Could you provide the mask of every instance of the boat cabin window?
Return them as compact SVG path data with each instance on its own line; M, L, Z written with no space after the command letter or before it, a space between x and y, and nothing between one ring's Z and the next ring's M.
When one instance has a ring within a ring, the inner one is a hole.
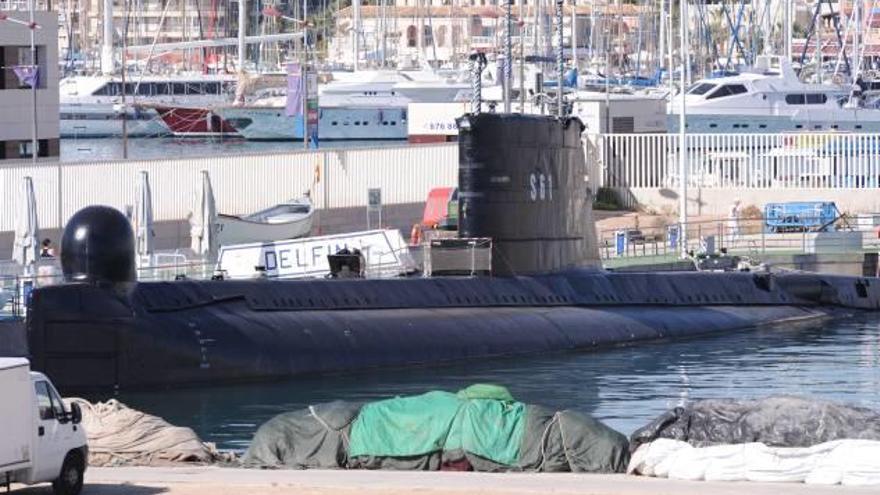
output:
M713 93L706 97L706 99L713 99L739 94L747 93L747 90L745 86L741 84L731 84L727 85L724 85L720 87Z
M827 100L827 95L820 93L816 93L812 94L788 94L785 99L787 104L792 105L817 104L825 104Z
M108 82L103 86L94 91L93 95L98 96L115 96L119 94L120 87L119 83Z
M705 83L699 83L692 87L688 94L697 95L703 95L707 93L717 86L715 84Z

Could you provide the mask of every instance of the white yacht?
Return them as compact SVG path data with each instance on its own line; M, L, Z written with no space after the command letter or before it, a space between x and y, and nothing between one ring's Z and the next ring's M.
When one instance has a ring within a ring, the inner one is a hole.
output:
M851 95L851 87L828 84L807 84L800 81L788 63L776 57L760 57L755 70L732 76L699 80L690 87L685 95L687 126L689 133L765 133L788 132L880 132L880 110L862 107ZM682 94L669 99L668 126L670 132L677 132Z
M430 71L362 71L355 73L335 74L336 80L319 87L319 120L318 135L320 140L407 140L407 105L414 101L452 101L460 91L470 91L470 85L459 82L454 78L443 78ZM281 94L258 100L246 105L228 105L214 108L213 112L238 131L240 135L250 140L277 140L302 139L302 116L289 116L285 110L286 96Z
M407 119L407 110L405 106L393 105L394 100L375 97L361 105L325 106L319 96L320 107L318 111L318 140L389 140L406 139ZM303 116L289 116L286 111L286 96L275 96L257 100L250 104L238 106L230 105L212 108L212 112L220 117L243 137L249 140L298 140L303 138ZM383 100L389 104L383 105Z
M128 78L124 87L119 76L71 76L60 81L60 134L62 138L118 136L122 134L122 115L126 115L127 134L132 137L165 135L170 132L154 110L138 106L137 104L211 106L232 100L237 77L233 75L206 75L198 74L191 76L133 76ZM126 96L125 110L122 104L123 89Z

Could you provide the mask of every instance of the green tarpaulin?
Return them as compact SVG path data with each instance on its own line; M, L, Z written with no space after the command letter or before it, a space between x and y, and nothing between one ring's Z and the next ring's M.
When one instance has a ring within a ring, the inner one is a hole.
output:
M525 404L513 400L506 388L487 385L475 385L456 394L436 391L416 396L390 399L371 403L363 407L352 427L349 449L349 457L412 457L436 452L462 450L503 465L513 466L517 462L525 424Z

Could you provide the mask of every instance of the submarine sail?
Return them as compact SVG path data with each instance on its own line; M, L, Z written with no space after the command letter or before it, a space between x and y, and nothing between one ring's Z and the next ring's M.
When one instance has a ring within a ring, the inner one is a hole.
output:
M880 307L880 289L868 279L807 274L699 273L615 273L599 269L590 202L586 199L585 162L579 142L580 122L543 116L483 114L462 119L460 149L461 231L464 236L493 237L494 276L274 281L256 280L133 282L118 250L94 245L107 239L86 234L97 229L129 229L125 216L108 209L85 209L66 226L65 237L81 232L79 241L70 244L85 254L63 258L79 262L64 273L78 274L69 283L34 290L28 313L28 339L34 369L48 373L63 389L109 391L251 381L322 372L344 372L387 366L427 365L462 360L583 349L655 339L735 331L759 325L824 316L855 308L872 309ZM100 268L107 263L117 263L123 270Z

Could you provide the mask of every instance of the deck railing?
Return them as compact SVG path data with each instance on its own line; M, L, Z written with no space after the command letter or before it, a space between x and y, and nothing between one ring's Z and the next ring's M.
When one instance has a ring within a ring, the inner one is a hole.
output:
M787 226L777 227L761 218L732 220L724 219L693 221L685 224L689 251L700 253L708 248L717 252L724 250L728 253L756 257L771 254L801 254L819 251L827 253L877 252L880 248L880 236L878 227L855 218L842 217L822 228L817 227L805 228ZM675 222L646 225L635 225L627 228L602 230L598 233L600 257L604 260L620 260L624 258L640 258L677 259L681 253L679 242L680 225ZM880 217L876 215L866 216L862 218Z

